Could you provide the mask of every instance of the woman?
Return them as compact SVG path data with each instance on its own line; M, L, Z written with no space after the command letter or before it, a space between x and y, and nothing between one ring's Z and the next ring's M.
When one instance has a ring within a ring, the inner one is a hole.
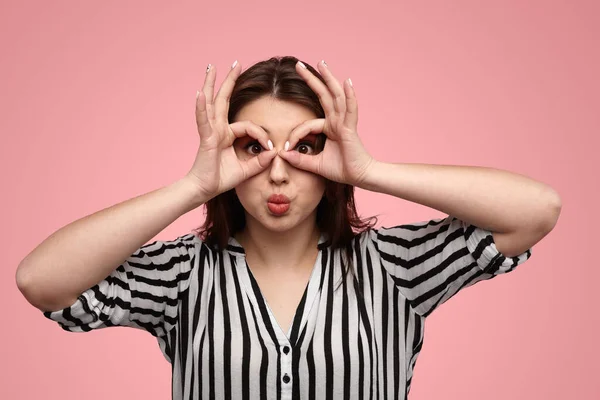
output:
M317 70L292 56L262 61L242 73L240 64L234 63L213 102L216 70L209 65L203 89L197 96L196 113L200 144L195 162L186 176L170 185L78 220L53 234L21 262L16 279L27 300L68 331L79 332L111 326L129 326L150 331L173 368L173 399L290 399L334 399L407 398L415 364L423 342L425 317L463 288L512 270L531 256L531 247L552 230L560 212L560 198L551 187L519 175L487 168L410 164L393 164L376 161L363 147L357 134L357 100L350 79L340 84L323 61ZM355 186L427 205L448 214L446 218L377 229L357 216L353 194ZM172 240L144 244L180 216L204 203L208 214L199 236L191 233Z

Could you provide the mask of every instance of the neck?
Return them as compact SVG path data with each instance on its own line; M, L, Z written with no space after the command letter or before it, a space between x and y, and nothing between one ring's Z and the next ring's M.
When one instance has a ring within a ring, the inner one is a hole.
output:
M314 261L315 255L318 251L317 246L320 237L320 233L315 223L310 224L306 223L287 231L282 232L266 230L263 225L250 223L247 218L247 223L244 230L235 235L236 240L243 246L247 258L258 261L255 265L260 265L261 269L272 270L290 269Z

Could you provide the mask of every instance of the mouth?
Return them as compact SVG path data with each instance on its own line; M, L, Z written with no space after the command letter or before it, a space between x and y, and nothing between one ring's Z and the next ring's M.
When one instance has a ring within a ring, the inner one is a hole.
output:
M269 197L267 203L268 207L272 214L278 215L282 215L286 213L289 209L290 205L290 201L288 197L284 195L280 194L274 194Z
M271 212L276 215L282 215L286 213L289 209L290 205L289 203L276 203L268 202L268 207Z
M290 203L290 199L286 196L282 194L274 194L270 196L269 197L267 201L270 203L279 204L281 204Z

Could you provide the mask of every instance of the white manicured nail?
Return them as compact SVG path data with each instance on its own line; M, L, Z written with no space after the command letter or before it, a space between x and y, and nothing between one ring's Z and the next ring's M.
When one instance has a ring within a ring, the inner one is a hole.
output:
M237 66L238 61L236 60L233 64L231 68L231 69L235 68L236 64Z
M208 64L206 71L207 74L210 70L211 66L211 65L212 64Z
M287 151L288 151L289 147L289 141L286 141L286 142L284 146L284 150Z
M307 69L306 65L300 61L298 61L298 63L302 68Z
M272 140L268 140L268 144L269 150L273 150L273 145L271 141Z
M348 81L351 87L353 87L353 84L351 79L349 78L348 77Z
M326 64L325 60L323 60L321 61L324 66L327 66L327 62Z

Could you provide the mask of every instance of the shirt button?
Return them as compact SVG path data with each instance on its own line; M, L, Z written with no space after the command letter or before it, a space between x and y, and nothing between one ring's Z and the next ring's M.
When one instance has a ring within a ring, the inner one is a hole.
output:
M283 348L283 352L286 354L288 354L290 350L291 349L287 346L284 346Z
M286 384L290 382L290 378L286 373L283 377L283 379L282 379L285 384L286 382Z

